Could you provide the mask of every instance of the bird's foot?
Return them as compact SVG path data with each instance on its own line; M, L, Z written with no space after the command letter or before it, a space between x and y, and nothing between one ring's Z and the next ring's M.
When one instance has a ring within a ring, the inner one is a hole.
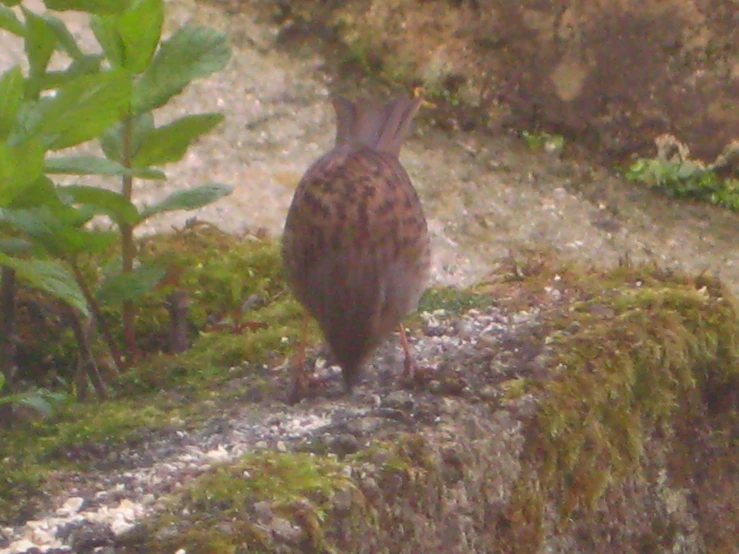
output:
M407 357L404 361L404 368L400 378L401 385L408 388L412 388L430 380L434 371L433 368L423 366L419 368L412 358Z
M311 370L306 369L305 364L305 360L302 363L296 364L293 374L293 381L292 386L288 394L288 404L295 404L310 394L310 392L324 381Z
M317 391L324 388L330 383L335 380L335 373L330 372L318 373L312 368L306 368L304 363L302 367L296 366L293 376L293 383L288 395L288 404L294 404L305 398L315 396ZM351 394L352 386L345 382L340 395ZM322 396L324 391L320 391Z

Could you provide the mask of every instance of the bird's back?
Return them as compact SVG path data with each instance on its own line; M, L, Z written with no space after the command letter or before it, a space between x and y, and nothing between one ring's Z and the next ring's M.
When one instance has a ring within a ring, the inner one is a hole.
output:
M341 108L337 107L339 122L336 147L316 162L301 179L288 214L283 241L283 255L287 276L295 295L317 320L350 384L363 360L377 344L389 335L407 313L414 309L428 278L429 266L429 245L426 222L418 196L397 155L404 134L396 129L409 123L399 112L412 115L417 107L414 100L404 100L393 108L390 103L368 114L360 108L358 114L364 122L347 137L350 122L342 121ZM383 131L387 134L380 142L369 140L351 140L351 136L380 138ZM388 132L388 122L394 126L394 133Z

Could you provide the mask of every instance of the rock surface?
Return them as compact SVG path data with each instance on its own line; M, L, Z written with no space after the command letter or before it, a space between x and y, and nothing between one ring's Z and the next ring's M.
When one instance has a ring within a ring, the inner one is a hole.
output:
M341 396L337 369L316 364L328 380L317 396L292 407L284 405L279 386L259 401L214 398L222 417L204 422L195 429L149 437L136 446L91 459L89 472L64 476L68 496L59 498L55 513L4 531L7 552L79 552L136 553L238 551L242 552L473 553L610 553L637 552L732 553L739 528L736 393L739 376L735 363L739 333L735 300L711 277L692 279L651 268L629 267L607 272L561 267L533 257L471 296L481 305L458 313L443 308L422 314L422 333L411 341L421 372L410 388L397 383L403 352L395 341L388 342L372 360L354 396Z
M503 124L526 129L539 125L598 142L600 152L618 160L632 154L652 155L653 138L668 131L687 143L697 157L712 161L730 141L739 139L739 114L735 108L739 89L739 4L722 0L625 0L617 2L601 0L525 1L488 0L419 2L415 0L278 3L286 14L295 13L315 25L327 25L367 63L411 77L432 91L441 91L478 108L497 125Z

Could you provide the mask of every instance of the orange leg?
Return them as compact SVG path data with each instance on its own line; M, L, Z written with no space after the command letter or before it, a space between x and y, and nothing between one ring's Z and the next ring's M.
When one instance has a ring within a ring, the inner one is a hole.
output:
M305 312L303 318L301 333L297 349L297 354L294 363L293 375L294 379L291 396L295 401L307 393L309 377L305 371L305 355L307 339L307 327L309 315Z
M303 316L303 320L301 330L301 334L300 341L298 347L298 365L302 370L305 360L305 354L307 339L307 328L308 324L309 316L306 311Z
M400 341L405 353L403 377L406 378L412 378L414 374L415 366L404 326L401 324L399 327Z

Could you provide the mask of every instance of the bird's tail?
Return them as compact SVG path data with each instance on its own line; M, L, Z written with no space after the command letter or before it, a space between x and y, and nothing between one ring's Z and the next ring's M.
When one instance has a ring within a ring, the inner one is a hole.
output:
M412 120L422 102L421 98L412 98L400 97L383 104L365 99L357 101L351 101L342 97L338 97L333 100L333 104L337 118L336 146L347 143L366 145L378 150L398 155L404 140L409 132Z

